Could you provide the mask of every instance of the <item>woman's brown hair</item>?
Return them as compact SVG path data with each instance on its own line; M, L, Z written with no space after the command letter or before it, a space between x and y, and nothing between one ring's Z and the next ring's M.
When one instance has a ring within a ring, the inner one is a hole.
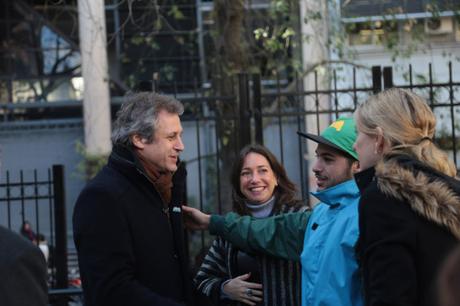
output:
M231 177L233 205L233 210L241 215L248 215L249 212L245 204L246 199L240 189L240 182L241 172L246 156L250 153L254 153L259 154L266 158L277 179L278 185L275 189L274 193L276 200L274 209L277 213L283 205L290 206L298 206L301 202L296 196L297 191L296 186L288 177L284 168L278 161L276 157L264 146L256 144L246 145L240 152L239 156L233 166Z

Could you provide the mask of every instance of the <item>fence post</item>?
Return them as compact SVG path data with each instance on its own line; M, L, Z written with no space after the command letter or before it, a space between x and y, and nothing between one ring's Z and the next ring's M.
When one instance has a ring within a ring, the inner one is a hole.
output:
M251 143L251 126L250 121L251 115L251 111L249 103L250 102L249 95L249 87L248 74L244 73L239 73L238 76L239 88L238 86L239 117L238 121L239 135L239 151L246 145Z
M257 144L263 145L263 122L262 111L261 82L261 78L260 74L253 74L253 111L255 127L255 140Z
M373 93L375 94L381 91L382 89L382 74L381 67L379 66L372 66L372 81Z
M67 251L67 234L66 217L65 200L64 177L64 169L63 165L52 165L53 179L54 212L55 234L55 254L56 278L56 288L68 288L68 274Z
M7 104L12 104L13 102L13 95L14 97L13 88L13 77L12 77L7 80L7 91L8 99ZM4 114L3 115L3 121L8 121L9 113L11 112L8 108L4 107L3 110Z
M392 67L388 66L383 68L383 79L384 89L392 88L393 86L393 80L392 71Z

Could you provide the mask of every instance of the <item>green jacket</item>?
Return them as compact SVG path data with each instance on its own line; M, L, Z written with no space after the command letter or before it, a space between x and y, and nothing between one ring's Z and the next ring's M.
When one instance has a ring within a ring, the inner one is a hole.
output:
M225 216L216 215L212 215L209 227L210 234L218 235L229 241L236 246L244 250L254 252L262 252L277 257L281 257L286 259L299 261L301 252L302 253L305 230L312 211L305 211L280 215L264 219L258 219L247 216L240 216L235 213L229 213Z

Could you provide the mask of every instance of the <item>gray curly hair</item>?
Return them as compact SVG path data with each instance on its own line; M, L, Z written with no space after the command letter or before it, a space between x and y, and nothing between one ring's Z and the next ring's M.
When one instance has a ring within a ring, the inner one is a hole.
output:
M129 147L133 146L130 136L137 134L150 143L153 141L154 135L158 122L158 114L161 110L173 114L182 115L184 110L182 103L172 97L166 96L151 92L140 92L126 95L125 100L117 114L113 127L111 138L113 145L123 145Z

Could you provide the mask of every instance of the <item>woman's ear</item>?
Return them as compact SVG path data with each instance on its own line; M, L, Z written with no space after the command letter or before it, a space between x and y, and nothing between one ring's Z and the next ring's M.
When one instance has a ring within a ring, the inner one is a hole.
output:
M382 154L384 151L386 147L386 142L384 136L383 129L380 127L376 127L376 132L377 132L376 136L375 151L374 153L377 154Z
M139 134L135 134L130 136L131 140L131 141L136 149L143 149L145 146L145 141Z

